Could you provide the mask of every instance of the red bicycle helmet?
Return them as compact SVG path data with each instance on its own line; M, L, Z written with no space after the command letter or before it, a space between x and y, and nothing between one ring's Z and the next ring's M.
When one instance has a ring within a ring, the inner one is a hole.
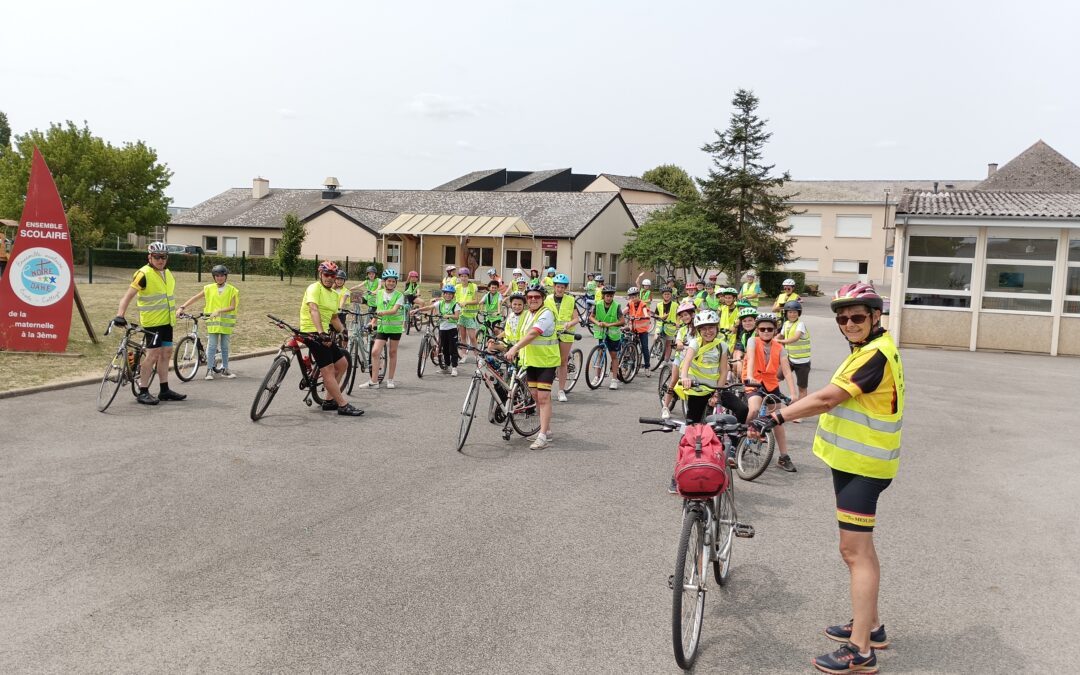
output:
M864 305L879 311L883 309L883 300L871 284L860 282L855 282L841 287L835 294L830 304L832 310L836 312L845 307L859 305Z
M332 274L336 274L338 270L338 267L334 261L325 260L319 263L318 270L321 273Z

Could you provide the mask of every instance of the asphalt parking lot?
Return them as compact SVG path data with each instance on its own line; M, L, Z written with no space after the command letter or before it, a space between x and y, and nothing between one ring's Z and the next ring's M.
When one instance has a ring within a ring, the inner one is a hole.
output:
M670 646L670 590L680 516L679 501L665 493L676 439L661 434L639 435L638 416L656 414L655 380L641 377L619 391L578 389L556 410L553 447L533 452L519 436L508 442L479 416L462 455L452 450L467 377L415 376L416 337L404 338L399 389L358 392L353 398L368 414L352 420L304 407L298 391L283 390L259 424L246 415L269 358L236 362L237 379L176 385L190 400L148 409L123 392L106 414L95 412L96 385L0 400L4 436L0 473L0 672L34 672L677 672ZM882 497L877 538L883 568L882 613L894 645L878 656L883 672L1007 673L1071 668L1067 638L1079 615L1078 557L1076 403L1080 389L1080 360L1039 356L905 349L908 400L900 475ZM810 658L833 648L820 630L849 617L846 570L839 558L828 470L808 452L815 424L790 425L796 475L771 469L755 483L738 483L739 514L759 535L735 543L731 586L708 595L700 672L809 672ZM811 387L823 385L846 351L821 299L807 302L814 351Z

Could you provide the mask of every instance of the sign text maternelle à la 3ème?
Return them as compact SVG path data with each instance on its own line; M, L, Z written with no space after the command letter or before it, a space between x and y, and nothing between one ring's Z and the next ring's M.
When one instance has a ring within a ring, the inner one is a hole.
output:
M64 352L69 338L74 288L72 250L69 229L64 209L52 176L39 150L34 148L27 198L8 265L0 282L0 349L15 351Z

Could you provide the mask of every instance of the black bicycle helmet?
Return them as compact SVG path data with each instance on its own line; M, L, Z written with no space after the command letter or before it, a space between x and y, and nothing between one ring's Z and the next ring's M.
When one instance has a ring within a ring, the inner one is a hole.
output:
M222 264L218 264L213 267L211 271L212 275L228 275L229 271L227 267Z
M525 294L519 291L515 291L508 296L508 300L519 299L523 301L525 300Z

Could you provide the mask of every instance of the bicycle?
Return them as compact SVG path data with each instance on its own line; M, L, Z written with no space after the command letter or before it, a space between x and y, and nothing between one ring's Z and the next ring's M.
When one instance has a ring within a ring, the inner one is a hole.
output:
M776 441L773 431L769 430L755 440L744 434L740 439L736 448L735 455L736 471L740 478L747 481L753 481L763 473L769 466L776 447ZM758 413L758 418L764 418L769 414L768 407L774 404L789 404L792 400L785 396L773 394L765 394Z
M417 378L422 378L429 361L441 370L445 367L443 356L441 350L440 334L436 320L433 315L428 314L421 321L426 324L419 348L417 366Z
M563 383L563 392L570 393L576 385L581 373L584 359L582 349L575 347L570 350L567 360L567 382ZM557 333L560 335L573 335L576 342L581 339L581 335L574 332L564 330Z
M173 356L173 367L179 379L185 382L191 381L196 376L200 365L207 365L207 353L198 331L200 319L210 318L209 314L203 313L193 314L179 313L178 319L191 319L192 327L188 334L175 345ZM207 367L217 371L217 363ZM220 355L215 358L216 362L220 362Z
M463 403L456 450L461 453L471 427L481 386L486 386L491 396L490 419L503 424L502 434L505 441L511 439L512 429L525 438L540 431L540 419L537 405L525 381L525 368L519 368L496 352L466 346L466 350L476 352L477 364ZM496 364L507 370L505 379Z
M734 537L751 538L756 534L752 525L738 522L730 463L724 462L727 479L724 489L715 496L704 498L684 498L682 523L677 552L675 570L668 580L669 588L673 591L672 614L672 638L675 660L682 669L690 669L696 659L703 621L705 596L708 590L708 575L705 567L711 562L716 583L722 587L729 582ZM722 441L726 452L733 434L745 432L745 426L729 415L706 417L706 422ZM688 425L683 421L641 417L639 423L659 426L661 428L641 432L661 431L667 433L678 430L681 437Z
M103 413L111 404L120 388L125 382L130 383L132 394L137 397L139 392L139 382L142 361L146 351L145 340L148 334L138 325L130 322L126 324L125 333L118 346L113 358L107 366L100 385L97 400L97 410ZM141 333L143 337L141 342L132 341L132 336L136 333ZM115 323L111 321L103 334L109 336ZM157 375L154 368L148 381L148 387Z
M326 399L321 373L311 356L306 344L308 340L317 339L318 333L304 333L280 319L268 314L271 323L292 333L281 345L255 396L250 411L251 421L259 421L278 391L294 358L300 369L300 377L299 390L305 391L304 404L310 407L313 403L321 405ZM348 381L351 372L347 369L342 382Z
M655 323L655 339L650 348L650 357L651 363L650 370L654 371L659 368L664 359L665 347L668 341L674 343L674 336L666 336L663 334L664 326L669 325L677 325L676 322L668 321L664 319L654 319Z
M364 312L352 309L342 309L341 311L350 316L347 324L348 334L348 340L345 346L349 356L350 370L345 389L345 394L351 394L354 387L357 372L368 372L370 360L370 346L368 321L373 314L371 310Z

